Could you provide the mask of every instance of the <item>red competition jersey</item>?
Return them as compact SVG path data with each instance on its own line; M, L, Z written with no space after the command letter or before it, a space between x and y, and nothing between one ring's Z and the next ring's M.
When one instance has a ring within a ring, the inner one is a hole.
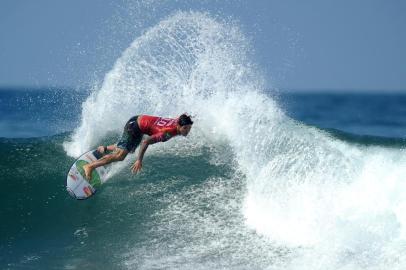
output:
M155 117L157 116L142 115L140 121L139 127L142 133L151 136L153 142L164 142L177 135L177 119L167 118Z

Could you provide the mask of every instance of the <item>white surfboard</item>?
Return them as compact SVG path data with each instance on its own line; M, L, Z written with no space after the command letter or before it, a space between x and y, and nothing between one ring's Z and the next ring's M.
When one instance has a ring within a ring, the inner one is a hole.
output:
M99 159L103 156L99 151L95 150L90 151L85 153L78 158L71 167L68 173L67 178L67 184L66 188L69 194L73 197L80 200L90 198L104 182L106 182L109 170L109 166L102 166L97 168L93 170L91 180L87 181L85 178L85 174L83 168L84 165Z

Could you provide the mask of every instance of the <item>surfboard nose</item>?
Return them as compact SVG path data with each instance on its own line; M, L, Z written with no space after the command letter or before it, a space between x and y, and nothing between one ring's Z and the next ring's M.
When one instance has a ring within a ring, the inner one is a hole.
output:
M68 187L66 189L70 196L76 199L77 199L77 198L74 192Z

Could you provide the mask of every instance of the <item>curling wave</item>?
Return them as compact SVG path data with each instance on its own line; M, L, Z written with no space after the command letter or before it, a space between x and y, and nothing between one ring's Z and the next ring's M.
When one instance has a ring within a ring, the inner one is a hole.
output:
M69 155L76 156L101 142L110 134L119 134L125 121L133 115L146 114L173 116L186 111L196 116L196 121L189 140L173 140L152 151L158 156L168 152L178 155L202 155L207 147L214 166L228 165L234 170L231 175L217 177L211 174L202 184L165 197L171 204L163 211L154 214L161 220L154 227L163 234L155 237L160 241L141 247L135 247L124 255L126 267L154 268L158 262L172 269L187 268L227 267L244 269L247 265L255 268L272 269L404 269L406 262L406 214L405 175L406 161L403 148L360 145L331 136L328 132L304 125L289 118L265 90L265 82L255 65L250 60L250 46L236 23L212 17L208 14L196 12L178 12L151 28L135 40L117 61L105 78L103 85L92 94L83 105L81 123L63 146ZM164 237L169 230L173 236L170 240Z

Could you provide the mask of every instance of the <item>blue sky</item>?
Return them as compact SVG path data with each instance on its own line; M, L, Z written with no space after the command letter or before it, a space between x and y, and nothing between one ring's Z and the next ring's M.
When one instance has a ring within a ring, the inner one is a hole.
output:
M262 1L191 1L183 0L173 1L87 0L35 0L1 0L0 5L0 86L14 86L35 87L52 86L80 88L101 80L125 48L146 29L177 10L193 10L206 11L216 16L230 16L239 22L241 28L252 41L252 46L255 52L254 59L273 86L283 89L307 89L324 90L328 89L361 90L406 90L406 1L398 0L324 0L302 1L298 0Z

